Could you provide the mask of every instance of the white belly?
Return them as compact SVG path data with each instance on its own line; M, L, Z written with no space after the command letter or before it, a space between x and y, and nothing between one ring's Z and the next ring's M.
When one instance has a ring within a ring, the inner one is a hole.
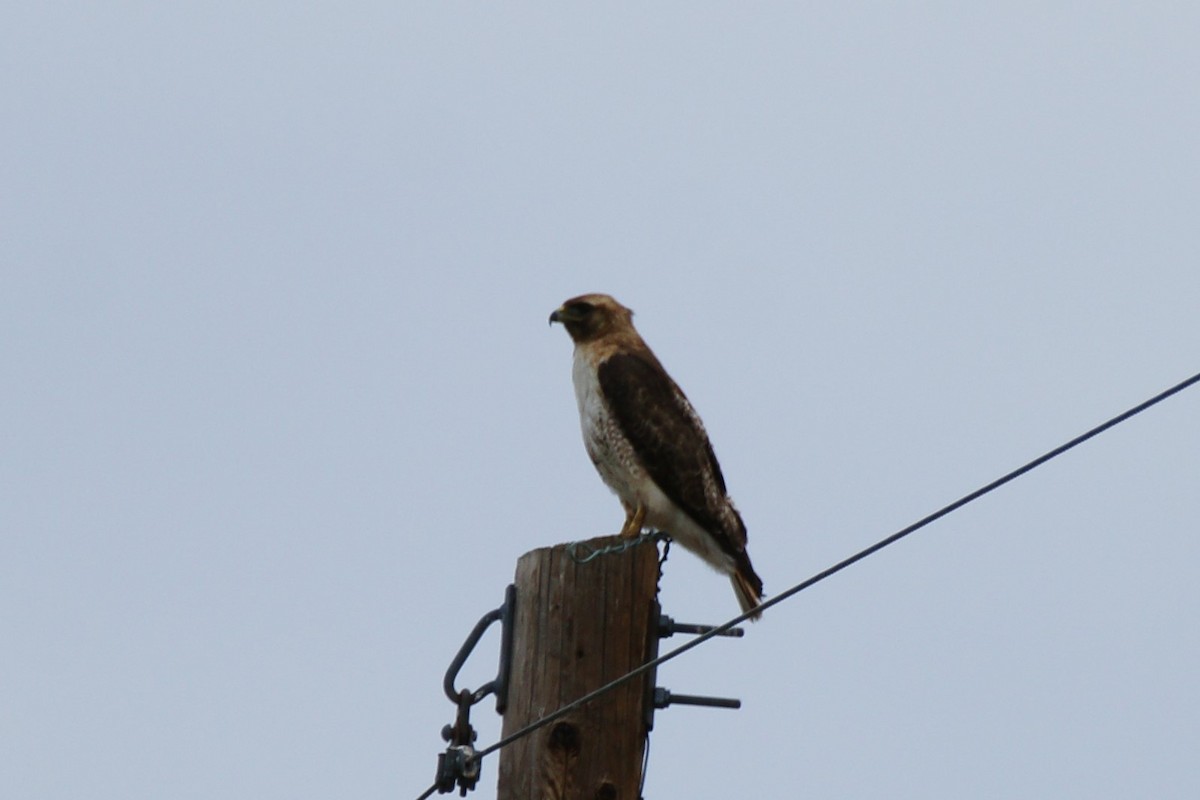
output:
M696 554L719 571L728 574L734 570L733 559L718 546L712 536L707 533L688 515L676 506L642 468L634 450L608 409L598 383L597 372L576 349L573 366L573 379L585 448L605 484L631 509L640 505L646 509L645 526L668 532L677 542Z
M596 372L577 349L573 367L573 378L584 444L589 456L605 483L628 505L635 506L638 500L638 486L646 479L632 448L604 401Z

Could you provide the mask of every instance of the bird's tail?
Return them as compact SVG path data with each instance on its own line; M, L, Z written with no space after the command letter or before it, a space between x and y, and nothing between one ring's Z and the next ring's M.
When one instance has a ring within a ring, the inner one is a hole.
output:
M748 558L743 552L737 562L735 570L731 575L731 580L740 606L743 612L749 612L762 602L762 581L755 572ZM753 621L757 621L763 615L759 611L749 618Z

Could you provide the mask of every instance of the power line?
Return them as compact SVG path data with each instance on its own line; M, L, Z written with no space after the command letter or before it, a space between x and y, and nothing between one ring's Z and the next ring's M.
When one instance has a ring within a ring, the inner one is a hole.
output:
M1032 460L887 537L820 572L724 623L715 627L665 654L642 665L505 737L475 754L475 759L479 760L555 721L634 678L648 672L730 629L753 616L782 602L922 528L1025 474L1077 446L1199 382L1200 372ZM436 784L417 799L426 800L436 788Z

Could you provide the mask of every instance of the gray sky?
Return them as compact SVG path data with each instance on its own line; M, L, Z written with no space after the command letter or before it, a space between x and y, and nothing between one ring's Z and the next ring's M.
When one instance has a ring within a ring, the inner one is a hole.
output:
M750 532L750 549L769 594L783 589L1200 368L1200 47L1200 11L1187 4L849 4L608 4L602 9L535 4L65 4L9 6L0 25L0 268L0 777L4 796L18 798L411 798L429 785L452 709L439 690L444 668L478 616L499 603L519 555L534 548L617 530L622 509L595 476L579 440L566 334L545 319L566 296L606 290L636 310L640 329L703 415ZM677 692L740 696L740 712L676 708L657 716L646 798L770 796L929 798L1194 798L1200 794L1199 390L1180 396L774 610L741 641L715 641L663 669L659 682ZM679 549L669 560L661 601L680 620L717 623L737 612L728 583ZM463 681L481 683L496 664L492 636ZM486 703L476 716L486 745L500 723ZM494 758L475 797L494 798Z

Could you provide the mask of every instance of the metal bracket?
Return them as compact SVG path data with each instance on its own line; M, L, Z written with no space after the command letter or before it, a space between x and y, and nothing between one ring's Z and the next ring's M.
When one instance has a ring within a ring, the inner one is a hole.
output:
M735 709L740 709L741 703L740 699L675 694L663 687L655 687L653 696L655 709L664 709L671 705L687 705Z
M499 662L496 678L470 693L472 705L479 702L489 694L496 694L496 712L503 715L507 701L507 687L511 662L513 626L516 592L515 585L511 584L506 588L504 603L498 608L490 611L481 618L462 645L449 666L444 679L443 688L448 700L458 705L461 692L454 687L454 682L465 662L487 629L496 621L501 621L501 640Z
M648 674L644 716L645 729L650 732L653 728L654 715L655 709L664 709L672 705L690 705L708 707L737 709L742 706L739 699L676 694L663 687L656 686L657 669ZM684 623L677 622L671 617L662 613L656 602L653 608L653 619L657 618L657 624L652 626L652 638L649 657L652 661L659 656L659 640L670 637L678 633L697 635L707 633L719 626ZM718 636L741 638L744 634L744 630L738 626L722 632Z
M476 624L451 662L443 681L443 689L447 697L458 708L454 724L444 726L441 737L450 744L444 752L439 754L435 784L439 793L445 794L459 788L461 796L465 797L468 791L474 789L480 775L481 763L473 746L477 734L470 722L470 709L490 694L496 694L496 712L503 715L507 701L507 689L510 671L516 592L515 584L506 587L504 603L498 608L488 612ZM488 628L497 621L501 622L501 638L499 664L496 677L474 690L455 688L455 682L461 669Z
M683 623L676 622L672 617L660 613L658 617L658 632L659 638L668 638L677 633L684 633L696 635L705 634L719 626ZM733 627L716 635L725 637L740 638L744 636L744 629L740 627Z

